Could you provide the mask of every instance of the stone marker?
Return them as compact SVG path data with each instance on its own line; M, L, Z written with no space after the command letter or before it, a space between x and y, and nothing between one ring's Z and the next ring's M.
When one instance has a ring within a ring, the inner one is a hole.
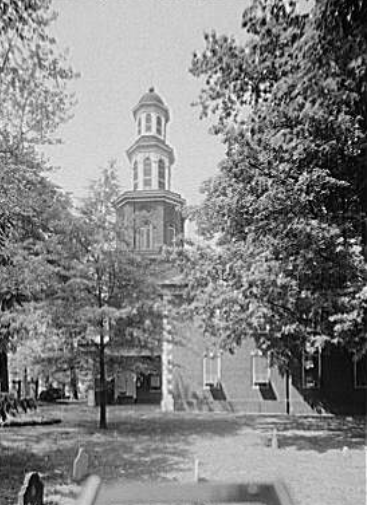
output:
M72 475L72 479L77 482L79 482L83 480L88 474L88 455L86 451L82 448L79 448L78 453L73 463Z
M31 472L26 474L25 478L24 483L18 495L18 505L43 505L43 498L44 486L42 480L37 472Z
M278 449L278 443L277 432L276 428L274 428L272 433L271 444L272 449Z
M200 478L199 473L199 459L195 458L194 463L194 480L195 482L199 482Z

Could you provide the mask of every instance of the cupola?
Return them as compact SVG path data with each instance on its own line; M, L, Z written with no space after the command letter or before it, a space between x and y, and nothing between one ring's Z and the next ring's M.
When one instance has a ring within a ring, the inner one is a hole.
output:
M166 139L167 124L170 118L169 110L160 96L152 86L140 99L133 110L133 114L135 121L137 138L131 147L126 151L132 168L133 190L170 190L171 184L171 169L175 159L173 149L167 144Z

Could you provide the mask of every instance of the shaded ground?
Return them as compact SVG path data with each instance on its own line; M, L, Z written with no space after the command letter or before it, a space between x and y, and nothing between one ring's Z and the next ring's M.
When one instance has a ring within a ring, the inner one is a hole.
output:
M26 471L40 471L46 484L46 497L49 503L67 504L79 487L71 483L72 463L80 446L84 447L90 455L90 471L99 475L105 480L115 479L136 480L174 480L187 481L193 479L194 458L199 458L201 475L210 480L242 481L280 478L288 483L297 504L308 505L356 505L365 501L365 420L361 418L306 418L251 416L212 413L194 414L179 413L164 415L152 408L135 409L128 406L109 408L109 431L97 430L98 410L82 405L41 408L42 414L62 417L63 421L60 425L10 428L0 429L0 505L14 504ZM275 450L270 447L274 427L279 448Z

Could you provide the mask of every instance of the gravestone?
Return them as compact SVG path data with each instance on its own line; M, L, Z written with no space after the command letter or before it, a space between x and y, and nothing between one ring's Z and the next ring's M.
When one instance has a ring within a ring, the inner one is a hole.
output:
M274 428L272 433L271 444L271 448L274 449L278 449L278 443L277 432L276 428Z
M82 448L79 448L78 453L73 463L72 476L73 480L77 482L79 482L83 480L88 474L88 460L89 460L87 452Z
M195 458L194 463L194 480L195 482L199 482L200 481L199 470L199 459Z
M43 498L44 486L42 480L37 472L31 472L26 474L23 486L19 493L18 498L18 505L43 505Z

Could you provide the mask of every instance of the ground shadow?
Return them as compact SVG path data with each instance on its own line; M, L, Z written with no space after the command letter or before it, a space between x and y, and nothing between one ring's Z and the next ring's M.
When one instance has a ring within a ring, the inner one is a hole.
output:
M172 474L194 468L194 462L190 460L190 436L207 437L235 434L244 425L233 416L220 415L215 418L206 415L164 414L153 411L127 411L128 407L112 407L108 409L109 427L107 431L98 429L98 410L85 407L58 405L56 410L63 419L62 423L58 425L10 428L3 428L0 434L2 440L1 453L0 496L9 496L9 504L15 502L26 472L37 471L43 474L46 487L61 482L70 483L72 464L79 447L84 447L89 456L89 472L97 474L104 480L113 480L118 479L160 481L172 478ZM48 411L53 414L57 412L50 407Z
M89 455L89 471L99 475L105 480L115 479L160 481L173 478L181 472L193 472L194 464L189 446L197 440L234 436L239 435L246 445L246 432L253 433L264 447L276 428L279 450L290 448L314 451L321 453L334 449L342 450L344 446L354 449L363 447L365 436L365 418L327 417L258 416L223 413L181 413L163 414L157 410L131 409L127 406L108 408L109 430L98 430L98 410L81 405L48 407L49 414L62 416L63 422L57 425L11 428L1 428L0 463L0 496L5 498L1 503L8 505L15 502L26 472L37 471L42 474L47 487L55 483L70 483L72 464L79 447L84 447Z
M331 450L341 450L345 447L352 449L363 448L366 440L366 421L364 416L348 417L341 416L329 417L324 416L314 417L278 416L257 417L253 426L262 433L272 433L272 430L276 429L278 443L279 449L292 447L298 450L312 450L321 453Z

